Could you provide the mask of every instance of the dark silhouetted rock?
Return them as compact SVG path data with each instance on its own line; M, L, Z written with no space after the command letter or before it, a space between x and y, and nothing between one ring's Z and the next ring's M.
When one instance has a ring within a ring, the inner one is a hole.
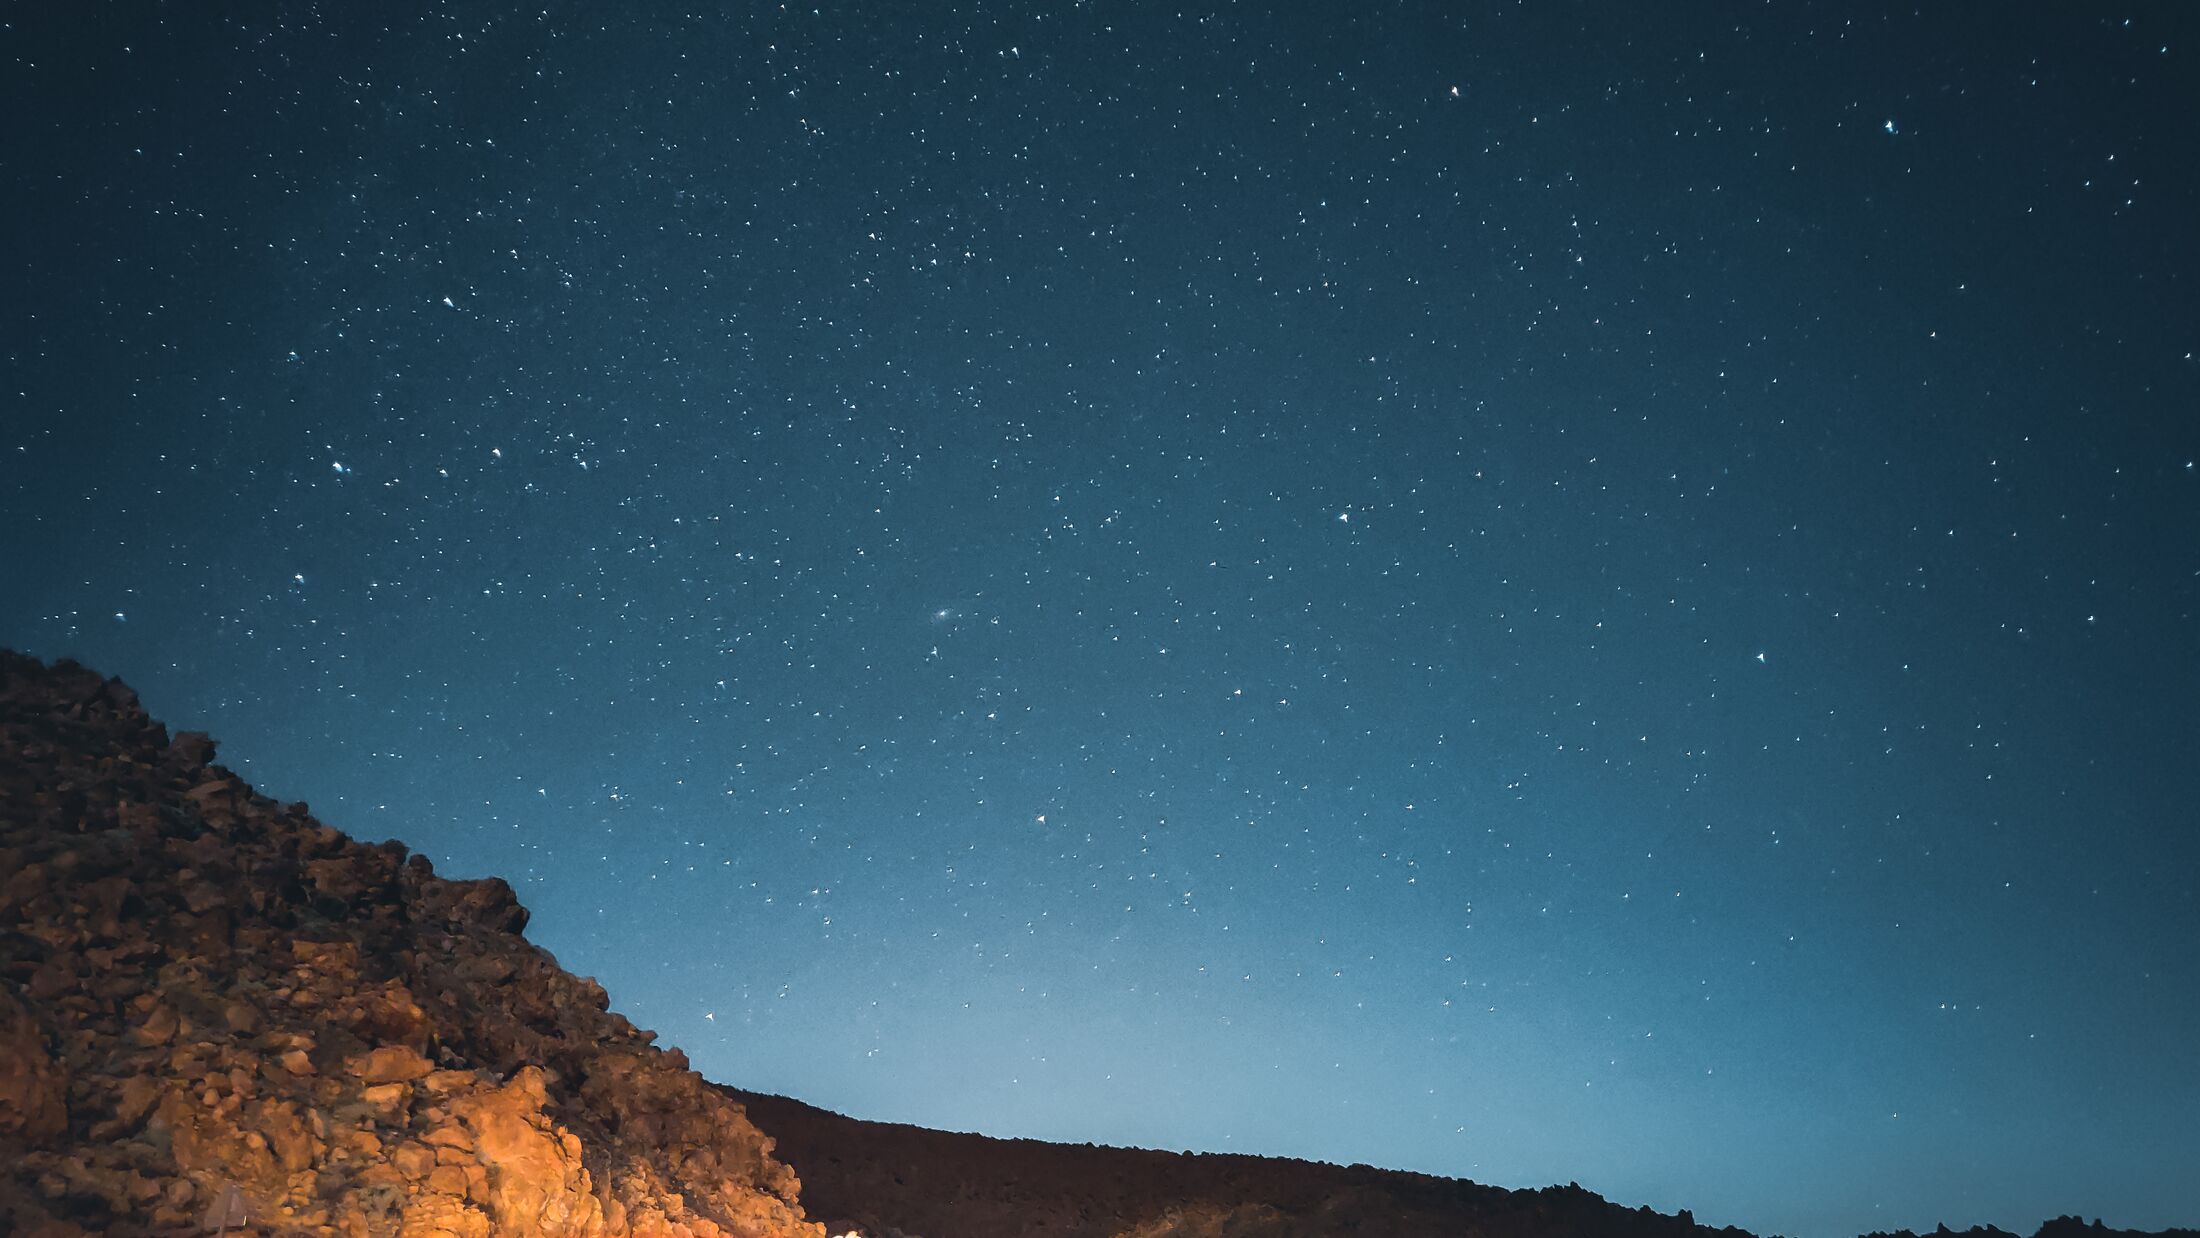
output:
M1386 1238L1552 1238L1604 1234L1614 1238L1747 1238L1742 1231L1700 1227L1691 1218L1627 1209L1574 1185L1519 1192L1412 1173L1226 1154L1195 1154L1007 1140L854 1120L780 1097L733 1091L804 1179L806 1205L829 1229L946 1238L1315 1238L1378 1234Z
M857 1229L873 1238L1359 1238L1748 1238L1743 1230L1702 1227L1687 1210L1672 1216L1616 1205L1574 1184L1521 1192L1410 1173L1238 1155L1205 1155L1008 1140L855 1120L781 1097L729 1091L775 1140L778 1152L803 1178L806 1208L836 1233ZM2044 1225L2034 1238L2200 1238L2200 1232L2178 1229L2147 1236L2062 1218ZM1994 1229L1976 1229L1964 1238L2017 1238Z

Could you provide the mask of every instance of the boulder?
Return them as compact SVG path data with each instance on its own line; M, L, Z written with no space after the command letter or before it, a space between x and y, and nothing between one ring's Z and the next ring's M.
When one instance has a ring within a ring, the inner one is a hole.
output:
M423 1078L433 1070L433 1064L417 1050L403 1045L379 1047L347 1064L347 1072L370 1085L413 1081Z

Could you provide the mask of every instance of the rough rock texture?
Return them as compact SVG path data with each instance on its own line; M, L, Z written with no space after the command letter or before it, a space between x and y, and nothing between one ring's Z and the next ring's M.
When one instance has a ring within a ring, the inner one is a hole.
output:
M1749 1238L1743 1230L1699 1227L1687 1211L1675 1217L1616 1205L1576 1185L1519 1192L1409 1173L1237 1155L1202 1155L999 1139L849 1119L787 1098L728 1090L776 1140L779 1153L804 1176L807 1208L837 1233L853 1229L878 1238L912 1235L948 1238L1473 1238ZM2065 1217L2046 1223L2034 1238L2150 1238ZM1974 1230L1955 1238L2017 1238L1998 1230ZM2172 1229L2152 1238L2200 1238L2200 1232ZM1917 1238L1907 1233L1871 1238Z
M120 682L0 651L0 1235L179 1234L228 1225L231 1233L560 1238L629 1235L824 1238L797 1206L798 1182L739 1106L615 1013L596 982L568 974L520 935L528 915L503 881L445 881L397 842L365 846L312 819L303 804L276 805L212 760L215 745L202 734L167 735Z

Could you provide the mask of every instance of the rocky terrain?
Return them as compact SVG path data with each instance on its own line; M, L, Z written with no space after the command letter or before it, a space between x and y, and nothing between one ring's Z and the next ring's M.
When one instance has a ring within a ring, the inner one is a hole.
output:
M366 846L254 791L217 763L206 735L166 733L118 680L0 652L0 1233L30 1236L230 1232L363 1235L824 1237L799 1211L796 1179L737 1105L615 1013L595 982L568 974L520 935L528 916L503 881L445 881L397 842Z
M1748 1236L1609 1202L1575 1185L1522 1192L1360 1166L1044 1144L857 1121L785 1099L717 1088L616 1013L595 981L570 975L521 935L528 915L502 880L448 881L396 841L367 846L253 790L217 763L206 735L167 733L121 682L0 651L0 1238L213 1233L487 1238L813 1238L853 1230L874 1238L1535 1238ZM2108 1238L2117 1233L2067 1217L2042 1227L2037 1238Z

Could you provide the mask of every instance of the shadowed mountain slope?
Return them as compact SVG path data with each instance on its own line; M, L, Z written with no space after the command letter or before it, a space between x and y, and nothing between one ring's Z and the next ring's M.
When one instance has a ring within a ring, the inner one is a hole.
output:
M777 1141L781 1155L804 1176L807 1206L835 1232L852 1229L890 1237L894 1230L927 1238L1103 1238L1130 1233L1145 1238L1314 1238L1318 1235L1379 1234L1389 1238L1553 1238L1564 1235L1664 1238L1717 1234L1745 1238L1744 1231L1697 1226L1692 1219L1623 1208L1575 1185L1520 1192L1413 1173L1232 1154L1198 1154L1001 1139L856 1120L782 1097L728 1090Z
M1229 1154L1196 1154L999 1139L847 1118L795 1100L727 1089L776 1140L779 1154L802 1175L807 1208L837 1234L852 1229L889 1238L897 1231L927 1238L1336 1238L1348 1235L1388 1238L1677 1238L1684 1235L1746 1237L1746 1230L1698 1226L1687 1212L1671 1216L1616 1205L1576 1185L1517 1191L1405 1172ZM2148 1238L2066 1217L2043 1225L2034 1238ZM1964 1238L2019 1238L1996 1228L1966 1230ZM2157 1238L2200 1238L2200 1231L2177 1229ZM1871 1238L1918 1238L1907 1231Z

